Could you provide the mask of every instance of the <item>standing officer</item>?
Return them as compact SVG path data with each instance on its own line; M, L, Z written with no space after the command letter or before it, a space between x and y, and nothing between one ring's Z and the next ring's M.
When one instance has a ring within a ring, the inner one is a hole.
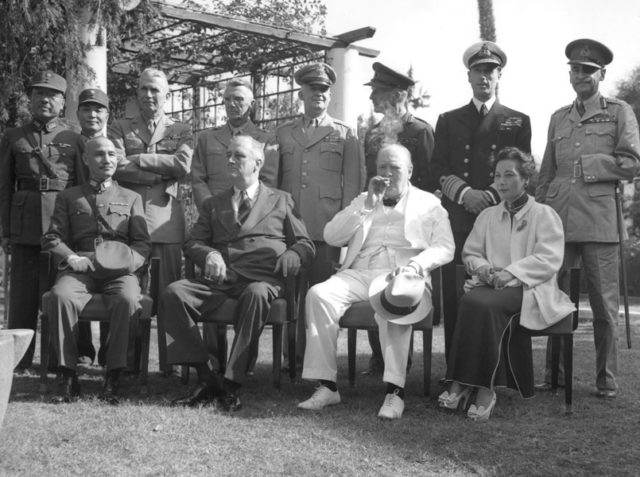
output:
M442 267L443 285L443 308L445 332L445 354L448 354L457 316L457 300L455 282L456 264L461 264L461 254L462 248L477 216L483 209L501 201L493 184L493 173L489 163L490 157L504 147L513 146L530 153L531 128L529 116L504 106L496 98L496 91L507 56L497 44L489 41L482 41L472 45L463 53L463 61L468 70L468 78L473 94L472 100L466 106L441 114L436 125L435 144L431 172L431 190L442 190L442 204L449 213L456 246L454 261Z
M8 129L0 143L0 216L2 228L2 246L6 254L11 252L12 262L10 284L10 297L9 328L29 328L35 330L37 326L39 295L38 283L39 273L40 239L49 226L55 200L58 192L75 183L81 166L78 150L78 135L61 122L59 116L65 104L66 80L52 71L44 71L34 75L31 82L31 104L32 122L24 126ZM18 365L21 370L31 366L34 350L34 341Z
M66 190L58 196L50 227L42 241L43 250L50 250L61 271L44 305L51 323L52 342L63 376L59 395L54 398L54 402L68 402L79 396L80 392L76 370L78 354L76 343L78 315L90 300L92 293L102 293L110 316L109 348L106 354L106 374L102 398L112 404L118 404L117 385L120 371L126 367L131 321L140 309L140 287L136 271L143 266L149 254L151 246L140 196L135 192L122 188L111 179L118 163L117 151L109 139L100 137L87 141L84 157L89 171L89 182ZM117 241L126 245L123 249L128 260L121 260L122 269L116 270L101 269L95 253L96 245L105 240Z
M367 175L367 183L376 173L376 161L377 153L384 144L400 143L410 151L413 165L411 184L426 191L428 184L428 166L431 158L434 145L434 135L432 127L427 122L413 116L407 111L408 91L415 83L412 79L376 61L372 66L375 76L365 85L371 87L370 99L373 105L374 112L384 115L383 119L367 132L365 136L365 159Z
M428 169L434 145L434 135L432 127L426 122L411 115L407 110L408 91L415 83L412 79L376 61L372 66L375 75L366 85L371 86L371 92L370 99L373 104L374 112L384 114L383 119L365 134L365 159L367 176L366 183L377 173L376 160L378 152L383 145L398 143L407 148L411 155L413 170L411 177L411 184L426 191L428 183ZM379 338L377 330L370 330L368 334L372 353L368 372L377 374L383 370L384 366Z
M193 192L195 203L201 213L205 198L230 188L231 184L228 173L226 152L233 137L239 135L249 135L259 142L266 145L269 140L269 134L256 126L250 119L255 103L251 84L244 80L235 77L227 83L223 96L225 109L228 120L223 126L208 129L198 134L192 165ZM277 187L278 161L276 148L272 146L265 146L265 163L261 170L260 180L269 187Z
M561 285L566 285L569 269L581 262L584 269L593 317L594 340L596 351L596 396L604 398L616 398L617 346L616 328L619 308L618 235L615 190L617 180L632 179L640 170L640 141L637 121L630 106L623 101L602 96L599 92L599 84L605 77L605 67L613 60L613 53L604 45L591 39L581 39L570 42L564 50L570 64L569 79L577 95L574 102L558 110L551 116L547 144L540 171L536 199L553 207L562 218L566 242L563 267L560 274ZM550 380L550 364L548 360L546 381Z
M181 250L185 235L185 219L180 201L181 197L179 184L190 171L193 146L191 128L186 124L175 122L164 114L164 106L170 95L168 81L165 74L160 70L149 68L141 73L137 92L140 114L133 118L114 121L108 129L108 136L119 150L121 158L115 178L124 186L138 192L142 197L152 245L151 257L160 257L159 290L163 290L169 283L180 279L182 262ZM161 369L166 370L166 348L163 323L158 322L158 331L160 362Z
M79 96L78 102L77 117L81 128L80 137L81 152L84 152L86 143L91 139L104 136L109 116L109 102L106 93L97 88L90 88L82 91ZM79 363L88 364L93 362L96 354L92 343L91 328L91 323L82 321L79 325L78 349L79 355ZM109 322L100 322L100 350L98 354L98 361L101 366L106 365L106 340L109 329ZM85 164L82 169L84 181L88 180L88 171Z
M339 261L340 248L328 246L323 239L324 227L336 213L345 207L359 194L363 187L363 157L355 131L343 122L328 116L327 111L331 96L330 88L336 81L336 72L328 65L320 62L304 66L295 72L294 79L301 86L298 95L304 106L303 116L279 127L275 132L280 154L280 189L291 193L316 249L316 254L309 271L309 285L323 282L330 277ZM304 353L305 331L300 319L298 330L298 354L300 359ZM302 364L302 359L297 363Z

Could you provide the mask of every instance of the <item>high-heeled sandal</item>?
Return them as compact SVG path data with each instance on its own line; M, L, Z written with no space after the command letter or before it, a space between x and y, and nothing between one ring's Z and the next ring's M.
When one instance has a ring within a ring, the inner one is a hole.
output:
M456 410L459 409L464 410L466 407L473 390L473 387L465 387L461 392L457 393L449 393L448 391L444 391L438 398L439 406L440 407L452 410Z
M486 408L482 406L477 407L475 403L470 406L467 412L467 416L474 421L481 421L488 420L495 406L496 402L496 394L494 390L490 404Z

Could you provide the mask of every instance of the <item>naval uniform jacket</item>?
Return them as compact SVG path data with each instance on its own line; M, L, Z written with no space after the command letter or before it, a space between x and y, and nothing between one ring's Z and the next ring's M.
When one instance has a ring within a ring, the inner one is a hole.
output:
M448 175L454 175L465 183L449 198L445 193L442 198L443 205L449 213L453 232L469 234L477 215L467 212L462 205L458 205L459 194L464 187L468 186L474 189L489 190L496 203L500 201L497 191L491 186L493 182L493 171L489 163L491 156L506 146L516 147L528 153L530 152L531 128L529 116L502 105L497 100L484 118L479 113L472 100L467 105L440 115L436 126L434 151L431 166L431 191L440 188L443 181Z
M322 237L324 226L339 211L350 203L360 192L363 186L363 160L360 146L355 131L343 122L325 115L316 129L312 138L307 138L302 117L283 125L275 131L280 154L280 174L279 189L289 192L293 197L313 241L323 241Z
M115 177L126 187L140 194L142 198L152 243L183 243L185 231L185 221L181 203L182 189L180 185L190 171L193 148L193 140L190 126L175 121L162 114L152 135L149 131L145 119L140 116L134 118L114 121L108 129L108 137L113 141L121 156Z
M200 212L206 198L232 187L228 174L228 159L226 154L230 143L233 138L233 133L228 123L220 127L208 129L199 133L197 137L192 166L192 186L195 203ZM260 180L268 186L277 187L278 165L277 147L272 143L271 135L259 128L250 120L240 128L241 134L250 136L265 146L265 160L260 172Z
M365 159L367 176L364 186L368 185L370 179L377 174L376 158L379 151L386 139L401 144L409 150L413 165L413 172L411 178L411 184L426 191L429 183L429 164L432 156L434 145L434 133L430 123L406 113L401 120L401 128L399 132L385 131L385 120L379 123L365 133Z
M151 250L151 244L140 195L119 185L114 181L111 186L99 193L89 183L67 189L58 195L50 228L42 239L42 248L46 251L51 251L57 263L64 263L68 256L77 253L91 257L95 249L96 240L116 240L129 245L133 252L134 259L131 273L143 265ZM112 233L96 216L91 201L95 201L93 205L116 234L114 238Z
M68 127L62 120L56 119L45 124L36 120L25 126L7 129L0 143L0 214L2 237L11 239L12 243L35 246L39 246L42 235L49 227L56 197L61 190L81 182L83 168L79 146L79 135Z
M270 188L261 183L257 195L250 212L243 224L238 225L232 203L233 187L207 199L203 205L203 212L192 229L189 238L184 247L184 254L203 270L207 255L215 250L221 254L227 266L227 281L234 282L240 277L250 281L263 281L275 284L282 284L282 278L273 272L278 258L287 250L292 250L299 254L302 265L309 264L315 253L314 245L309 238L304 224L295 210L292 196L285 192Z
M638 174L640 166L640 143L637 120L630 106L623 101L613 98L606 98L597 93L596 97L585 101L585 113L581 118L574 103L559 109L551 117L548 133L548 139L539 176L536 199L553 207L562 219L566 242L598 242L613 243L618 241L618 234L615 195L616 180L631 179Z

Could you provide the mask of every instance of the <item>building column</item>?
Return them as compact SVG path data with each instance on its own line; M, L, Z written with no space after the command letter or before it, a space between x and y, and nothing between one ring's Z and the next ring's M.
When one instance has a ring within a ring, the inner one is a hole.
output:
M71 121L77 122L78 95L84 89L93 87L98 88L108 93L107 88L107 59L106 32L99 24L89 25L92 13L88 7L83 7L80 13L81 19L78 29L78 35L82 43L90 46L85 52L83 62L95 76L94 78L86 77L80 77L77 72L70 69L67 70L66 78L68 85L66 100L65 118Z
M327 51L326 62L333 67L337 74L337 79L336 83L332 88L332 98L327 112L332 116L345 122L350 126L355 128L357 125L357 119L359 114L357 98L362 87L360 73L360 59L358 51L353 47L349 46L345 48L334 48Z

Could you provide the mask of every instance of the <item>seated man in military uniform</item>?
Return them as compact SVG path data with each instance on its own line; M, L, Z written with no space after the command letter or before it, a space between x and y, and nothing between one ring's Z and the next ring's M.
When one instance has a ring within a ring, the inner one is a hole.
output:
M151 244L140 195L122 187L112 180L118 161L116 149L109 139L101 137L87 141L84 157L89 173L89 183L67 189L57 197L50 227L42 240L42 249L52 253L60 273L43 306L49 316L52 342L62 375L60 393L54 398L54 402L70 402L81 394L76 370L77 354L78 316L91 298L91 293L103 293L110 316L110 329L106 362L106 374L102 398L113 405L118 403L117 384L120 371L126 367L130 330L130 322L140 309L141 288L135 272L143 266L150 252ZM101 260L96 259L96 251L105 241L122 243L129 247L120 247L124 253L105 257Z

